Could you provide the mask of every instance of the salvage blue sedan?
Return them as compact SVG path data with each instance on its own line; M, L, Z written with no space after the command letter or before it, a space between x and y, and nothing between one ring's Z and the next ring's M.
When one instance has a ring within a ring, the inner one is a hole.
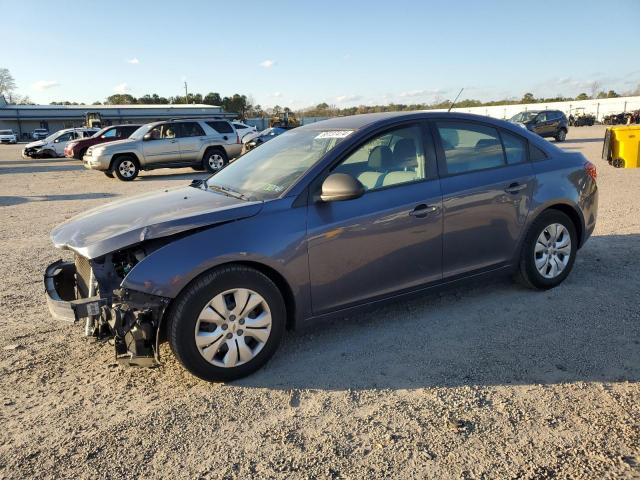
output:
M112 337L119 360L146 366L159 360L159 344L166 338L178 360L193 374L210 381L231 380L253 373L273 355L285 331L311 319L345 315L355 309L483 275L514 274L525 284L536 289L554 288L569 275L577 254L596 226L597 203L596 168L579 153L565 152L536 135L504 121L464 114L416 112L375 114L336 118L291 130L255 149L204 181L194 181L191 185L130 198L86 212L53 229L54 246L75 252L75 262L59 261L46 268L45 283L50 311L58 319L83 322L86 336Z

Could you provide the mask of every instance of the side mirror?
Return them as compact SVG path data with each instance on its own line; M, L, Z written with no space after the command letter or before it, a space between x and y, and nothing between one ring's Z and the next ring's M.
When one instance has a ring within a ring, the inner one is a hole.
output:
M147 133L143 136L143 140L146 141L152 140L152 137L150 132L148 133Z
M365 192L364 186L356 179L350 175L343 173L333 173L326 178L322 185L320 199L325 202L341 201L355 199L361 197Z

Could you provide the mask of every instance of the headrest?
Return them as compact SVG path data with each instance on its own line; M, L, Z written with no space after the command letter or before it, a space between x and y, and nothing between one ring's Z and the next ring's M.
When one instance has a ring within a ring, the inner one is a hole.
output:
M372 149L369 154L368 163L369 167L375 170L386 171L393 163L393 154L391 150L388 146L377 146Z

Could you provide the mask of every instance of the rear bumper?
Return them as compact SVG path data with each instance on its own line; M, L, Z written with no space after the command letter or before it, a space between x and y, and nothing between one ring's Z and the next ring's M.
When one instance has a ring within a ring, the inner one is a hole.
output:
M47 304L52 317L57 320L67 322L74 323L83 318L100 314L100 310L103 305L107 305L107 299L98 297L97 296L83 299L77 299L76 276L76 266L71 262L66 262L59 260L46 267L44 278L44 284Z

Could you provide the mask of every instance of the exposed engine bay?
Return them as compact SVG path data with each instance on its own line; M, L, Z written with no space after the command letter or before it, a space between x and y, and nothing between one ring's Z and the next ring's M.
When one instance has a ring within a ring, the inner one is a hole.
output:
M158 247L151 244L144 246L138 246L114 252L95 259L88 259L76 253L73 263L60 261L53 264L47 269L45 280L50 310L53 316L63 320L75 322L84 321L85 335L114 343L116 359L120 362L138 366L151 366L159 361L159 331L164 312L169 302L168 298L138 292L120 287L122 281L135 265Z

